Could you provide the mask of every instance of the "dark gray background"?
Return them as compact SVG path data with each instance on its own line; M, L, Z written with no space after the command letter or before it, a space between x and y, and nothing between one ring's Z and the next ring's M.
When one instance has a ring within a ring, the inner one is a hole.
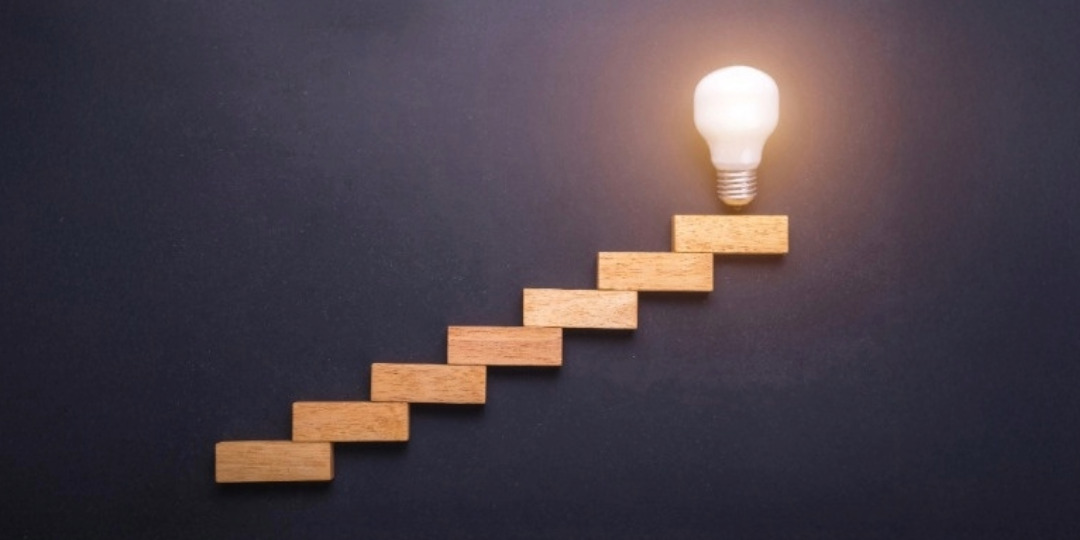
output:
M0 9L0 485L0 523L5 537L345 538L535 537L688 538L751 537L1076 538L1080 533L1080 390L1080 30L1080 6L1068 1L593 1L205 1L197 2L7 2ZM730 63L749 63L772 74L782 90L781 124L766 149L755 213L790 214L792 254L783 258L719 259L714 294L643 296L638 332L568 334L562 370L492 372L485 408L416 408L408 445L338 446L336 480L328 485L216 486L211 472L215 440L289 438L292 400L366 399L371 361L443 361L447 324L520 324L522 287L593 287L596 251L668 250L672 214L717 212L706 148L692 126L691 93L701 75Z

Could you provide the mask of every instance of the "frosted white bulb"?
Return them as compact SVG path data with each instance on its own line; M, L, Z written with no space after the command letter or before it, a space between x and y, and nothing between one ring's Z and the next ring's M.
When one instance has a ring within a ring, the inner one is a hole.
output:
M698 84L694 93L694 115L695 125L709 146L712 162L717 171L718 196L728 206L739 208L751 202L756 194L756 171L760 163L764 144L777 125L779 113L779 98L777 85L771 77L762 71L746 66L731 66L709 73Z

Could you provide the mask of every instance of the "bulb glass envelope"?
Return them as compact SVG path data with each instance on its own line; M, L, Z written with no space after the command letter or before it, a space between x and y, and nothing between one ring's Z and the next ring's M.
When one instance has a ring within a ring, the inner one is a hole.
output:
M695 125L709 146L713 165L718 170L752 170L759 166L765 141L775 129L779 119L779 93L775 81L765 73L747 66L732 66L712 72L700 81L694 92L694 113Z

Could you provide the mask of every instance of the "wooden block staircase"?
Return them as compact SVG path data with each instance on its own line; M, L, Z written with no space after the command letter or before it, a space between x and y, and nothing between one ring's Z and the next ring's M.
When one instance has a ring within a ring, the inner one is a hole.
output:
M546 368L562 366L563 328L630 330L638 328L638 292L708 292L713 290L713 260L715 254L786 254L788 250L788 216L675 216L673 220L673 253L625 253L603 252L598 255L597 290L524 289L522 327L452 326L448 329L447 364L372 363L370 401L302 402L293 403L292 441L223 441L215 447L215 474L217 483L326 481L333 480L333 443L402 442L409 440L409 403L485 405L488 366L528 366Z

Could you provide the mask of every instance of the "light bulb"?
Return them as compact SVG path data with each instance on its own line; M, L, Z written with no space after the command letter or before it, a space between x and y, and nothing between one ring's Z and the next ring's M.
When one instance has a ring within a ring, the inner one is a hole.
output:
M728 206L739 209L752 201L757 191L756 178L764 144L777 125L779 112L778 88L774 80L764 72L747 66L731 66L709 73L698 84L694 93L694 122L710 149L711 160L717 171L717 192L720 199Z

